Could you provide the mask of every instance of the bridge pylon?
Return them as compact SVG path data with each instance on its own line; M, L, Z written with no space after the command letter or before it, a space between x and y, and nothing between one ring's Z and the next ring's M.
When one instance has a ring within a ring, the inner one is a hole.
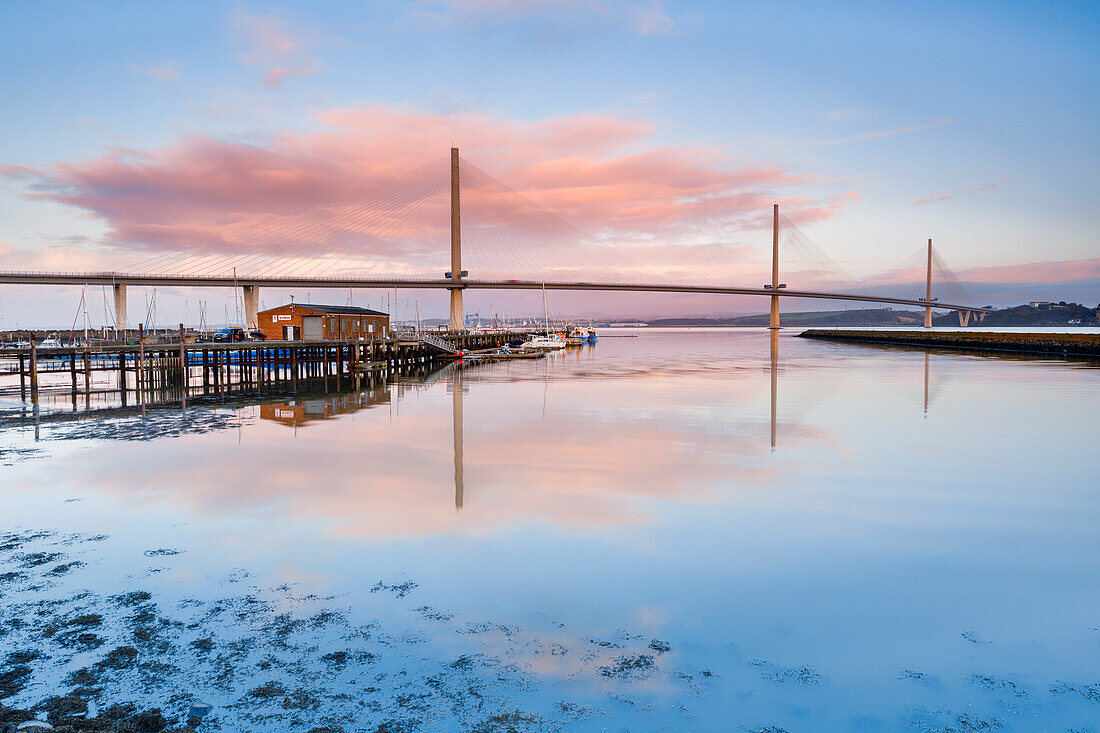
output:
M115 325L116 333L121 334L127 329L127 293L125 284L115 283L113 286Z
M770 285L765 285L765 289L770 289L773 293L770 298L770 310L769 329L780 329L779 308L779 299L778 290L786 286L779 282L779 203L774 203L773 208L773 236L772 259L772 275Z
M929 237L927 248L926 285L925 307L924 328L932 328L932 239Z
M450 315L449 324L451 332L465 330L465 321L462 278L466 274L461 268L461 233L459 151L457 147L451 147L451 216L450 223L451 245L451 268L446 277L456 284L449 288L450 296Z

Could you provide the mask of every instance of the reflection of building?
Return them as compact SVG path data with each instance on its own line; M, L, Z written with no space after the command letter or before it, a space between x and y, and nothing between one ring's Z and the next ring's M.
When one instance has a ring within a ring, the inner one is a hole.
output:
M259 312L258 327L269 340L303 340L308 341L369 339L383 337L390 326L388 314L364 308L349 306L336 306L292 303Z
M390 394L386 387L367 391L313 398L304 398L276 404L264 404L260 406L260 419L275 421L290 426L295 426L315 420L323 420L389 402Z

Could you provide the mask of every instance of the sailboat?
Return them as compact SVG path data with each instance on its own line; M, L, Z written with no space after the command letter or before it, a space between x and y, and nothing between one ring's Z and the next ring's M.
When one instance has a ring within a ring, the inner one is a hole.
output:
M536 335L526 341L522 344L522 348L528 349L547 350L557 350L565 348L566 342L558 334L551 335L549 330L547 310L545 283L543 283L544 325L546 335Z

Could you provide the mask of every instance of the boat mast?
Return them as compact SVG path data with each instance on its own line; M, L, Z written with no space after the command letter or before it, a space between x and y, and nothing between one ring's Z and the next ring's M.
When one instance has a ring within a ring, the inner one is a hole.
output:
M543 295L544 317L544 327L546 331L546 335L549 336L549 331L547 309L546 291L545 282L542 285Z

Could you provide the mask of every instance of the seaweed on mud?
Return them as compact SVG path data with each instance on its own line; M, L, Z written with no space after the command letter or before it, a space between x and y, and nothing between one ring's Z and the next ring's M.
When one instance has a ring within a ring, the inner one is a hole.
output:
M1079 696L1091 702L1100 702L1100 684L1078 684L1074 683L1058 682L1050 687L1050 693L1057 695L1065 695L1069 694Z
M408 581L398 584L385 584L380 579L369 591L373 593L380 591L385 591L393 593L396 598L404 598L413 590L420 586L416 582Z
M283 709L294 710L317 710L321 707L321 702L304 688L300 688L286 693L282 701L281 705Z
M208 654L214 647L214 639L211 637L203 637L190 642L190 646L195 649L201 654Z
M80 561L69 561L71 562L60 564L49 571L51 575L57 576L66 574L74 568L79 567L84 565L84 563Z
M965 631L960 634L962 638L975 645L987 645L991 643L978 637L976 633L972 631Z
M182 551L172 548L159 548L146 550L142 553L147 557L172 556L182 554Z
M30 568L41 566L62 557L61 553L36 552L19 555L18 558L21 562L21 567Z
M1030 695L1025 688L1012 681L1004 679L999 679L986 675L973 674L967 679L970 683L991 691L1006 691L1018 698L1026 698Z
M90 629L96 629L102 626L103 618L100 614L92 613L88 613L63 621L59 624L55 622L43 628L42 635L47 638L52 638L56 643L65 648L86 651L98 648L105 642L104 638L90 631Z
M286 691L282 683L273 680L255 688L246 693L246 697L264 700L273 698L285 695Z
M326 610L316 614L309 619L308 624L312 629L320 629L333 624L345 621L343 614L334 611Z
M792 681L802 685L814 685L821 684L824 680L822 675L809 666L791 667L781 667L758 659L749 662L750 665L758 668L762 677L769 680L782 683Z
M39 650L24 650L9 653L5 658L5 664L14 666L26 664L32 661L43 658L44 655Z
M382 721L374 730L373 733L412 733L419 729L419 723L409 720L391 720Z
M518 710L494 714L469 729L474 733L520 733L524 731L532 731L545 729L544 719L537 715L523 712Z
M321 658L327 665L336 669L342 669L346 666L349 654L347 651L337 651L332 653L324 654Z
M601 676L613 679L628 679L650 675L655 668L654 656L647 654L624 655L616 659L613 664L599 667Z
M598 713L602 712L597 708L568 701L559 701L555 706L556 711L565 719L571 721L582 721L593 717Z
M987 718L981 718L969 713L955 713L944 711L923 711L911 720L909 726L924 733L980 733L997 730L1004 727L1004 721L994 716Z
M145 591L134 591L130 592L111 596L109 600L122 607L132 607L150 600L152 595Z
M21 571L11 571L0 574L0 585L11 583L20 580L24 579L27 577L25 573Z
M648 643L648 648L658 654L668 653L672 647L668 642L660 640L654 639Z
M20 693L25 686L27 681L32 676L32 669L24 664L18 664L0 671L0 700L12 697Z
M445 622L453 620L455 614L447 612L441 611L426 605L413 609L413 610L418 613L427 620L441 622Z
M622 648L622 645L614 642L604 640L594 639L589 639L590 643L594 645L602 648L615 649Z
M129 646L120 646L110 652L99 662L95 666L100 669L107 668L117 670L121 670L132 666L136 660L139 654L138 650Z
M26 544L37 540L51 538L54 533L47 530L28 531L30 530L19 533L11 532L0 535L0 551L7 551L19 548Z

